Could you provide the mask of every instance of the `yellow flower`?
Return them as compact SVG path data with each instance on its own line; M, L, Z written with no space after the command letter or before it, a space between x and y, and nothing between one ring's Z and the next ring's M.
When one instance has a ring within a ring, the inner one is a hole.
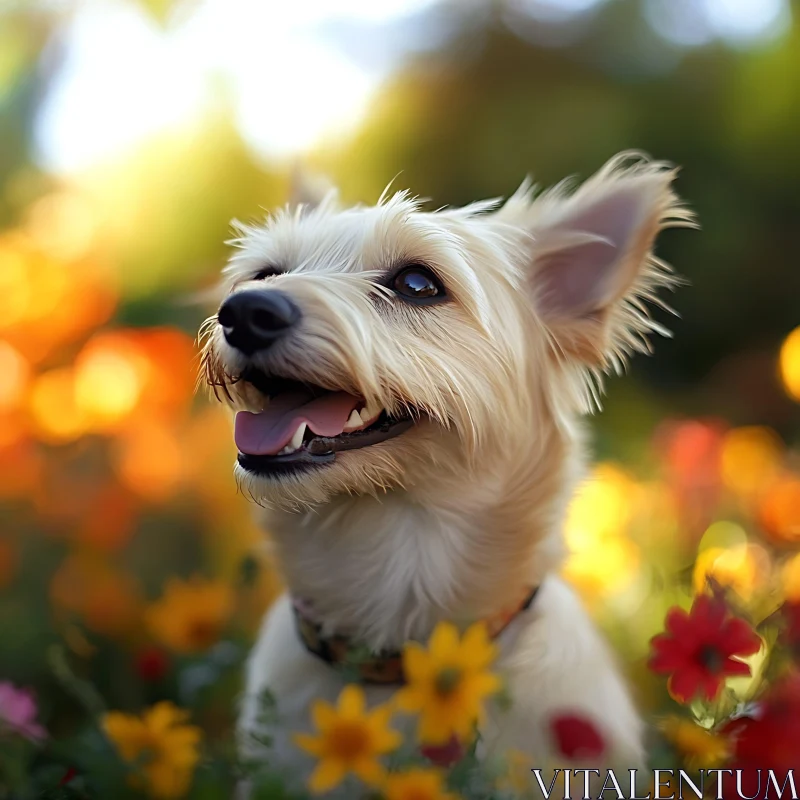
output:
M364 782L374 786L379 784L385 776L385 770L377 758L396 749L402 741L401 735L388 727L391 711L390 705L381 705L368 712L365 709L365 698L363 690L355 685L348 685L341 691L336 708L324 701L318 699L312 706L312 718L320 735L295 734L293 738L297 746L319 759L319 763L309 779L308 786L314 793L321 793L336 787L348 773L353 773Z
M444 785L443 776L439 771L431 769L413 768L403 772L390 775L383 786L383 793L385 800L458 800L458 795L447 791Z
M146 618L150 630L159 641L176 652L193 653L205 650L217 641L232 612L233 596L230 587L222 582L208 581L197 576L187 581L172 579L167 583L163 596L147 609Z
M729 754L726 740L712 733L693 722L676 717L670 717L662 724L662 729L666 738L685 759L689 768L695 769L716 767L723 763Z
M140 787L143 778L145 791L153 797L167 799L183 797L189 789L195 766L199 758L198 745L202 734L198 727L184 724L189 714L168 702L160 702L139 716L116 712L110 712L104 715L102 726L107 736L112 741L123 760L134 765L137 773L131 782Z
M470 627L461 640L454 625L444 622L437 625L431 637L427 651L417 643L409 643L404 647L403 662L407 685L396 693L395 702L401 710L419 713L418 739L421 743L439 745L446 743L454 735L463 742L469 739L476 723L483 717L483 699L499 690L501 684L499 678L487 670L496 656L496 648L489 640L485 624L478 623Z

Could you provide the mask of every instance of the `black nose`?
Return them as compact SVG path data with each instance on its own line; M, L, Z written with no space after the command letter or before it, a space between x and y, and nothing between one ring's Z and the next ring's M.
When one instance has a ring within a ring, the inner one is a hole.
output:
M224 301L218 312L218 322L222 326L225 338L229 345L248 355L269 347L279 338L289 331L300 318L300 310L287 294L277 291L246 290L233 294Z

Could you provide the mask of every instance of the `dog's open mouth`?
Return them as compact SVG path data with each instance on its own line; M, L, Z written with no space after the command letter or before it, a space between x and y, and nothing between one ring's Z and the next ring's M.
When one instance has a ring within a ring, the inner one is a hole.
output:
M413 424L412 415L396 416L379 407L369 407L363 398L343 391L334 391L312 384L282 377L272 376L256 370L246 370L240 379L250 383L270 400L264 410L257 413L242 410L235 415L235 441L239 452L238 461L241 467L251 472L262 474L293 471L306 466L323 465L333 461L337 452L361 448L387 440L408 430Z

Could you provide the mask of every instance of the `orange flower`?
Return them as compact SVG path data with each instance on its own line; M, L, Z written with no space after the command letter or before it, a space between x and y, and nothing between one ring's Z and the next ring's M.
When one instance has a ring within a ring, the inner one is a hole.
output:
M52 602L60 612L66 611L79 615L90 630L107 635L117 635L125 633L138 621L141 607L138 587L132 576L116 568L102 559L84 554L74 554L67 557L58 568L51 581L50 592Z
M205 650L218 640L232 613L234 600L231 587L224 583L195 577L187 581L175 578L169 581L161 598L146 610L146 620L153 635L163 644L174 651L184 653L196 653Z

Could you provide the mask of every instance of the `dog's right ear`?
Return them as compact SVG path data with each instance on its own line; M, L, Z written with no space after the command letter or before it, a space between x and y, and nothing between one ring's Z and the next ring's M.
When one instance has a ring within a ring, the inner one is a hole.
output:
M290 179L288 204L292 207L300 208L304 211L309 211L325 203L334 203L338 196L338 191L330 179L322 174L310 171L298 162L293 166Z
M653 257L652 249L657 233L665 227L692 225L693 215L681 205L671 187L677 171L666 165L624 154L612 160L571 194L563 184L535 198L527 184L497 212L497 219L523 227L529 235L527 279L535 311L548 330L557 356L565 356L586 366L604 368L632 350L646 350L646 333L664 330L648 317L644 301L654 301L656 289L673 286L677 281L667 266Z

